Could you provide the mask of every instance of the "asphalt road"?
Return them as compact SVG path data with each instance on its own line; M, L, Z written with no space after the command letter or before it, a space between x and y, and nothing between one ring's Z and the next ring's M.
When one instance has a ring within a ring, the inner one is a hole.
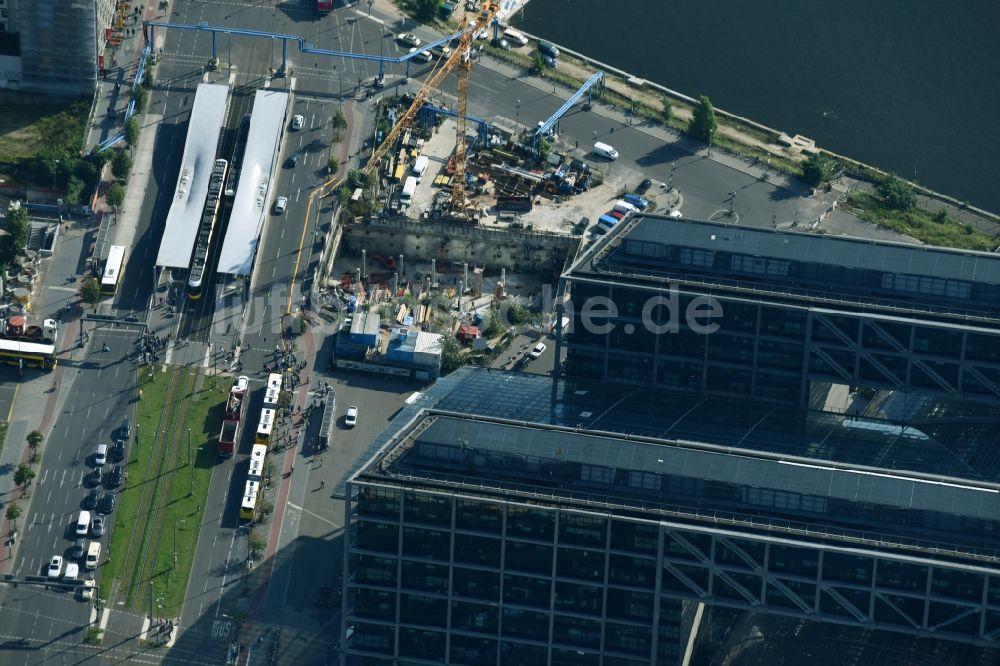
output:
M92 485L87 478L97 444L113 444L113 434L121 424L123 415L133 415L134 375L131 363L121 360L136 334L120 330L92 333L86 355L76 367L65 369L64 382L72 372L73 390L67 397L43 450L37 476L32 486L32 511L24 518L19 530L19 545L12 573L17 577L45 575L45 568L52 555L62 555L66 563L73 561L69 551L73 543L73 526L85 495ZM88 651L82 644L92 609L92 604L77 601L70 592L21 584L18 588L4 586L0 591L0 662L7 664L37 663L40 653L45 655L46 663L79 663L79 650ZM114 518L106 517L106 533L100 540L106 548ZM90 577L80 561L76 561L80 566L80 577ZM112 352L101 351L106 341ZM8 642L21 639L28 642L19 644ZM106 484L99 488L102 494L106 491ZM111 462L103 467L108 473Z

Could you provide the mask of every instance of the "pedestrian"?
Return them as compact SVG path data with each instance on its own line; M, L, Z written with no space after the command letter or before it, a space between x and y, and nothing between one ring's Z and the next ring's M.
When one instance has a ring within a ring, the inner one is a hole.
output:
M321 489L325 487L325 480L321 479L320 486Z
M294 465L291 465L290 468L290 474L294 473Z

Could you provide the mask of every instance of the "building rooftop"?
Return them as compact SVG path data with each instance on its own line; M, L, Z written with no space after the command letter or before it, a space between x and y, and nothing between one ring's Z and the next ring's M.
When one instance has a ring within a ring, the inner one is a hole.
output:
M289 94L273 90L258 90L255 94L254 102L242 165L232 165L241 169L228 228L219 257L217 272L225 274L248 275L252 272L252 266L260 234L270 201L270 185L278 152Z
M190 266L193 248L196 241L216 156L219 138L226 111L229 90L227 85L199 84L191 111L184 150L176 185L156 261L156 266L186 269Z
M996 305L1000 296L1000 256L989 253L803 232L753 228L725 223L673 218L649 214L636 214L615 227L566 272L570 276L662 285L663 281L743 290L776 292L783 297L833 302L846 301L887 306L903 310L932 310L1000 320Z
M450 484L511 495L558 498L566 502L616 504L624 510L659 511L677 518L748 521L764 531L799 526L826 538L887 539L989 557L1000 550L1000 469L994 435L999 414L985 406L965 407L938 402L936 410L964 414L961 420L930 418L917 425L721 400L658 393L654 403L645 392L495 371L461 369L409 402L359 461L358 479L389 481L402 475L431 485ZM910 405L908 415L915 417L933 406L926 402L920 409ZM935 421L949 421L941 432L934 428Z

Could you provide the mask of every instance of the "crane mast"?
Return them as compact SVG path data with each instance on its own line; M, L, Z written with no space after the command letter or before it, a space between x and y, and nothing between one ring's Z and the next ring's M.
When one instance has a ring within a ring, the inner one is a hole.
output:
M463 213L465 209L465 181L466 123L468 83L472 67L471 46L474 35L486 28L500 10L499 2L486 2L474 24L467 24L461 36L459 45L448 58L439 64L416 93L415 98L409 107L400 117L381 144L376 148L364 170L365 175L370 178L375 174L380 163L401 133L410 123L431 94L452 69L458 67L458 89L456 143L456 170L452 185L451 205L454 213Z

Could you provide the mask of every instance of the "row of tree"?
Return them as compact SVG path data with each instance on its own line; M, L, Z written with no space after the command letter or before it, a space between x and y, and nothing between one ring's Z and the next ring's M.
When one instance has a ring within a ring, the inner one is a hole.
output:
M13 478L15 484L21 488L23 498L29 498L28 489L37 474L31 465L22 463L16 468ZM33 430L28 434L26 439L31 453L28 463L36 463L39 458L38 449L44 440L42 433L37 430ZM7 505L5 516L12 524L15 531L17 530L17 520L22 514L22 509L15 501Z

